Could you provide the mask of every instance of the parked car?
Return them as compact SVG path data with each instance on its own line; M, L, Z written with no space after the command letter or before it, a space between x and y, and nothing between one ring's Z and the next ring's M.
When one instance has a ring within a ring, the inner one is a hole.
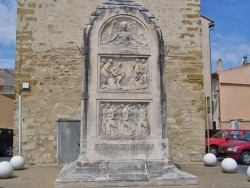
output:
M241 140L233 142L228 142L220 145L218 151L220 156L233 158L234 159L238 162L249 165L250 163L250 133L247 133Z
M250 133L250 130L233 129L231 130L221 130L215 134L207 140L206 141L206 147L208 152L208 148L207 145L209 140L210 152L218 156L218 147L222 144L227 142L238 141L238 140L243 138L247 133Z
M10 158L13 154L13 130L11 129L0 128L0 156L10 156Z

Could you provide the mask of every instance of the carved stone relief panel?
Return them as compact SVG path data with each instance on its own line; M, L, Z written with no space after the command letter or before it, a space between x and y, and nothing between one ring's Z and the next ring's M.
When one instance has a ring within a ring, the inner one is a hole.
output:
M98 59L100 60L98 71L99 69L99 91L112 92L145 92L149 91L150 84L149 73L149 57L135 57L121 56L123 57L117 56L102 56Z
M100 34L100 45L105 46L112 47L142 47L149 46L148 34L145 28L141 22L133 17L122 15L124 16L118 16L114 17L106 22L103 27Z
M140 137L144 137L150 135L149 110L149 102L100 102L99 105L99 136L102 137Z

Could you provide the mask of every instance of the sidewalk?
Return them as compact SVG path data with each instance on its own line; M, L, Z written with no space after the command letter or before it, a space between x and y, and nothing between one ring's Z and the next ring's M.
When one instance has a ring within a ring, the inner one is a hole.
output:
M184 188L237 188L250 188L250 182L246 174L235 173L231 174L223 173L219 166L211 167L206 167L202 162L196 163L180 163L176 164L176 167L183 171L196 175L199 179L199 184L190 186L167 186L153 187L156 188L161 188L165 187L170 188L175 188L179 187ZM64 165L25 165L25 169L18 171L14 171L11 178L7 179L0 179L0 188L55 188L55 180L63 166ZM154 188L152 187L146 187L149 188Z

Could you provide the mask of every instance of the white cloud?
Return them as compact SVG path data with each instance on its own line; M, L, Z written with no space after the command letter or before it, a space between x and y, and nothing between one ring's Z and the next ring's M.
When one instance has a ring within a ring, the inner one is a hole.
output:
M16 0L0 0L0 44L4 45L8 45L12 43L15 43L16 35L16 14L17 4Z
M247 41L243 36L231 35L220 37L222 36L218 37L216 34L212 39L211 49L212 67L214 72L216 69L216 63L218 59L222 59L223 63L223 67L224 69L228 69L233 67L240 66L242 63L243 56L250 55L250 45Z
M214 38L221 39L224 37L220 34L216 33L214 37Z

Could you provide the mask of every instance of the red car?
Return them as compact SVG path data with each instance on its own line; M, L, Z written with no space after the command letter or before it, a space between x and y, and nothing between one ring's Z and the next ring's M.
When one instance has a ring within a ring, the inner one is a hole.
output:
M220 156L229 157L235 159L235 160L240 162L240 163L249 165L250 163L250 133L249 133L245 135L244 138L238 141L232 142L228 142L220 145L218 151Z
M207 141L209 141L210 151L210 153L212 153L216 155L217 157L218 153L218 147L222 144L227 142L238 141L238 140L243 138L247 133L250 133L250 130L244 130L236 129L238 130L232 129L234 130L222 130L218 132L210 138L208 139L210 140L206 140L206 146L206 147L208 151L208 146L207 148L208 143Z

